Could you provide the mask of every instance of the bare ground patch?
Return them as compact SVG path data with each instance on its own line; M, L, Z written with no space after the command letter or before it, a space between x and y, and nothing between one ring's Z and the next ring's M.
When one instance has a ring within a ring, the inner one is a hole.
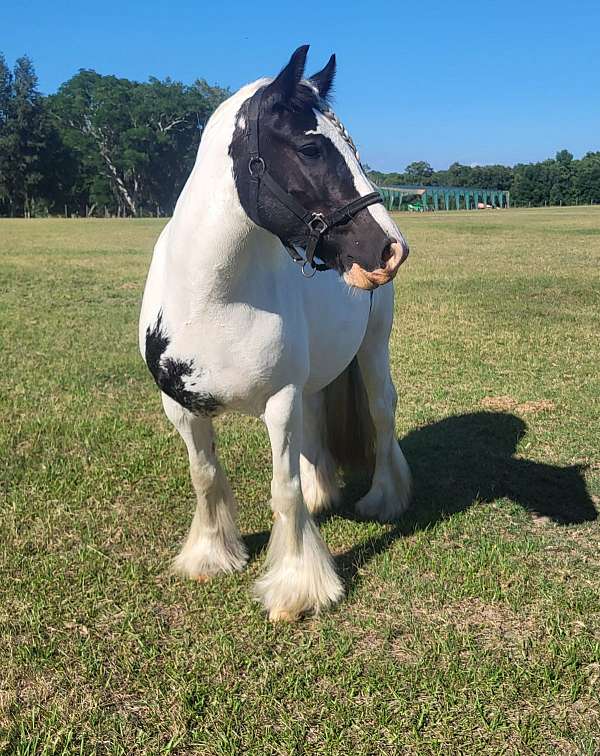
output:
M545 399L537 400L531 400L521 403L512 397L505 395L499 396L490 396L484 397L481 401L481 406L488 410L508 412L509 411L515 411L521 414L532 414L540 412L551 411L556 408L554 402Z
M417 608L416 612L427 617L428 623L451 626L458 632L473 635L485 648L493 649L519 646L540 634L539 620L531 616L518 615L505 604L495 603L487 603L476 597L450 603L438 608Z

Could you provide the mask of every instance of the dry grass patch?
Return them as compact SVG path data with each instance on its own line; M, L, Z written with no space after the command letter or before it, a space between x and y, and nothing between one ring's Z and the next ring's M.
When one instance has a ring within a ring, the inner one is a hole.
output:
M551 411L555 409L555 403L549 400L532 400L521 403L509 396L488 396L481 399L481 406L487 409L495 411L515 411L521 414L528 414L547 411Z
M506 650L520 647L543 634L539 617L528 614L517 614L508 605L499 603L487 603L475 597L446 604L437 608L420 608L416 610L429 623L436 626L448 625L461 634L468 634L489 650Z

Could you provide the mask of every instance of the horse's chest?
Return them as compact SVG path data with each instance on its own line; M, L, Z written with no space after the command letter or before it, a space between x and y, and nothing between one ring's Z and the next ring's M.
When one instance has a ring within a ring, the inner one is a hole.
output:
M236 409L254 414L262 412L266 399L278 383L285 382L285 372L295 365L295 351L289 337L289 319L274 313L242 305L212 309L178 322L161 313L155 323L146 331L146 362L161 390L187 409L197 414L213 416L227 409Z
M340 374L356 353L363 338L369 311L368 299L349 295L347 289L332 275L309 282L292 278L273 286L258 285L246 287L245 294L232 303L220 303L210 300L201 305L194 304L194 297L163 297L159 314L145 328L145 355L148 366L161 390L187 409L197 414L212 416L230 408L259 416L263 411L267 399L286 385L294 384L309 392L318 391Z

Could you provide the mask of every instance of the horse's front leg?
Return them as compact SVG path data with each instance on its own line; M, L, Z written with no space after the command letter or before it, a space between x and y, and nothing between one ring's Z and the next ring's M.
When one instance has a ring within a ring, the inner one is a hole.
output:
M272 496L271 505L275 516L266 561L266 573L256 584L257 592L272 620L294 620L306 612L317 612L337 602L343 594L342 584L335 571L332 558L304 502L300 478L300 453L302 441L302 396L299 387L287 386L268 400L264 416L271 443L273 460Z
M221 572L228 573L242 569L247 561L247 554L236 524L236 505L231 489L216 455L212 422L210 418L194 416L163 393L163 405L167 415L182 437L188 449L191 477L197 499L196 508L187 538L173 565L175 571L189 577L203 581Z
M370 490L356 505L357 512L362 516L388 522L396 520L407 508L410 502L412 482L410 470L396 437L395 428L395 414L397 402L397 394L390 371L389 342L393 313L393 288L385 292L381 292L370 318L366 335L357 356L368 399L369 409L376 432L376 456L374 473Z

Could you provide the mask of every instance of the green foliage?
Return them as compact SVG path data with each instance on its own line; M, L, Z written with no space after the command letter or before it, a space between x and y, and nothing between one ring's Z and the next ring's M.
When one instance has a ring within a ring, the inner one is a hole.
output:
M193 164L202 130L212 111L227 93L200 81L188 86L167 79L163 81L153 78L144 84L111 76L103 76L91 70L82 70L59 88L50 99L50 106L65 144L77 157L80 168L80 192L91 206L117 203L117 214L170 213Z
M53 214L86 215L171 215L177 198L192 167L205 124L216 107L229 95L228 91L199 79L190 85L152 78L143 83L82 69L60 87L57 93L46 98L39 93L33 63L25 56L18 59L12 71L0 53L0 216L23 216ZM590 152L578 161L564 148L552 159L530 164L469 166L454 162L445 170L435 171L426 160L412 161L403 172L382 173L365 166L371 179L380 186L411 184L482 188L510 191L512 203L522 206L585 204L600 203L600 153Z
M588 152L580 162L574 180L574 187L576 195L585 203L600 202L600 152Z
M46 98L39 95L34 69L28 58L18 59L13 74L0 56L0 215L28 215L41 199L51 212L62 212L66 204L69 214L102 214L106 211L116 215L170 214L192 166L203 129L211 113L229 93L224 89L211 86L201 78L191 85L151 78L146 84L112 76L103 76L92 70L82 70L61 86L56 94Z
M28 57L24 56L17 60L12 73L8 68L3 57L0 58L0 207L12 215L31 215L43 178L43 158L48 129L44 111L43 99L37 89L37 79L32 63Z
M4 56L0 52L0 210L8 201L10 188L8 178L8 174L10 147L10 141L8 137L8 128L12 95L12 73L6 63Z
M428 183L434 172L432 167L427 161L416 161L409 164L405 169L405 173L410 182L415 183Z
M580 160L574 160L569 150L558 151L555 158L536 163L518 164L513 167L500 165L468 166L455 162L446 170L434 171L429 164L423 161L414 162L407 166L404 173L384 173L369 169L369 175L376 184L386 186L418 183L422 185L466 187L511 191L511 201L519 206L564 205L600 203L600 153L588 153Z

